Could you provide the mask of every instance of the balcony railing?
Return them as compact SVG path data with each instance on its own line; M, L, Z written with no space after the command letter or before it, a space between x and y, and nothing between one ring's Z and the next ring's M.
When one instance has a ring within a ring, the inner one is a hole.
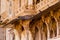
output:
M5 10L5 11L7 11L7 15L8 17L7 17L3 19L3 22L4 20L9 19L9 20L12 20L18 17L18 16L34 15L34 14L38 14L39 13L39 11L44 11L46 9L52 6L52 5L55 5L56 3L59 2L59 0L44 0L42 1L40 0L40 2L36 4L36 3L33 5L31 4L31 6L30 6L30 2L29 5L27 6L27 8L25 8L26 5L24 5L24 2L23 5L21 4L22 6L20 7L17 5L18 3L14 3L14 2L12 2L12 6L11 7L9 6L9 2L7 2L7 0L5 0L6 3L5 4L2 4L2 6L5 6L2 9L5 9L3 11L1 10L1 14L0 15L2 15L3 14L3 12ZM8 11L9 10L9 7L10 7L11 9L10 9L12 13L9 14L9 11ZM2 3L2 1L5 1L3 0L1 1L1 3ZM32 8L35 7L35 9ZM11 16L9 16L11 14ZM17 1L18 2L18 0ZM15 4L17 4L15 5ZM25 13L26 12L26 13ZM5 14L5 13L4 13Z
M43 11L46 9L50 7L60 1L58 0L42 0L44 1L40 1L36 6L37 11L40 11L38 10Z

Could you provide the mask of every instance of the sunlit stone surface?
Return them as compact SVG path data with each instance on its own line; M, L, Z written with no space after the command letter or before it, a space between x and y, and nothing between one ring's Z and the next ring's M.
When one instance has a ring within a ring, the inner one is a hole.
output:
M0 21L1 19L0 23L0 27L3 27L1 28L0 29L0 40L60 40L60 7L57 7L60 6L59 3L60 5L59 1L60 3L60 0L0 0ZM59 4L57 4L58 2ZM55 8L56 6L56 10Z

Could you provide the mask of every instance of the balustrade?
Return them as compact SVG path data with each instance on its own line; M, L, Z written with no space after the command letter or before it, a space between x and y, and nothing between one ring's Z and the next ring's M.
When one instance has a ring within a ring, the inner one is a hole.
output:
M10 21L18 17L18 16L25 16L25 15L34 15L40 12L39 11L43 11L51 6L57 3L57 2L59 2L59 0L39 0L39 2L37 3L38 0L27 0L25 1L25 0L15 0L13 1L13 0L9 0L8 2L7 0L3 0L1 1L1 12L0 15L2 15L6 13L7 14L6 17L5 16L2 16L2 18L5 17L4 19L1 19L5 21L6 20L9 19ZM36 3L37 3L37 4ZM23 14L23 15L22 15Z
M36 6L36 8L39 12L40 9L40 11L44 11L46 9L50 7L60 1L58 0L42 0L44 1L40 1Z

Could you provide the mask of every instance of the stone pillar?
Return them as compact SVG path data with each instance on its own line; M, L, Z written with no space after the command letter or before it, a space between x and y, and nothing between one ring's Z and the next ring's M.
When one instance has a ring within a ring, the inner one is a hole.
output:
M6 1L8 2L8 18L9 20L12 20L14 16L14 12L15 10L14 10L14 3L13 0ZM14 10L14 11L13 10Z
M20 36L17 30L15 29L14 28L15 39L13 40L20 40Z
M56 22L57 34L57 38L59 36L59 32L58 21L56 17L54 15L54 18Z
M35 28L35 31L37 29L39 30L35 32L35 36L36 34L35 39L36 40L41 40L41 32L42 32L40 28ZM38 27L39 27L39 26L38 25Z
M19 31L15 28L14 27L16 26L10 27L12 26L10 25L7 26L11 26L8 28L6 28L6 40L20 40L20 36Z
M41 29L39 29L39 40L41 40Z
M57 32L57 38L59 35L59 30L58 21L56 20Z
M45 21L45 22L47 26L47 40L50 38L50 32L48 22Z
M6 26L10 28L6 28L6 40L22 40L20 38L21 34L20 36L21 32L21 27L20 23L16 23L15 25L7 25L9 26ZM12 26L14 27L11 27Z
M49 16L45 18L45 22L47 27L47 40L50 38L50 28L49 30L50 26L49 25L50 21L50 17Z
M21 0L18 0L18 5L20 9L21 7Z
M21 0L21 9L24 10L25 10L25 0Z
M32 9L33 7L33 0L28 0L28 9Z
M24 28L24 30L21 34L21 40L33 40L32 35L29 29L29 26L30 20L24 20L22 24Z
M1 5L0 7L2 8L0 9L2 14L4 12L7 11L8 6L7 8L7 0L0 0L1 2L0 1Z
M6 29L4 28L0 28L0 40L6 40ZM1 26L1 25L0 24L0 26Z
M13 40L14 34L12 30L12 28L6 28L6 40Z
M17 40L18 37L18 40L22 40L21 39L22 28L21 21L19 21L15 23L14 32L16 35L17 33L16 38L17 36L16 40Z

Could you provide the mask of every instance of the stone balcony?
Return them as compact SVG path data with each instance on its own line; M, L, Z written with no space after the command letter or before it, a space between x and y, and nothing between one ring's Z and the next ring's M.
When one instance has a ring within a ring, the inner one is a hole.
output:
M9 7L8 4L5 3L9 3L5 0L5 2L4 5L2 4L2 6L1 7L4 6L3 8L1 8L1 14L0 15L2 15L2 19L4 17L3 14L5 14L4 12L6 12L7 11L7 13L6 14L8 15L3 19L3 22L5 22L5 20L7 20L8 18L9 22L19 17L19 16L27 16L28 15L28 16L34 16L34 15L37 15L39 13L47 9L59 2L60 2L59 0L43 0L43 1L41 1L38 4L35 4L35 9L33 9L34 6L28 5L27 9L25 8L25 5L23 5L24 6L18 7L18 5L15 5L17 3L11 5L14 5L14 6L10 7L11 9L10 10L11 10L11 13L9 14L9 11L8 11L9 10ZM4 9L3 11L2 9ZM8 8L6 9L6 8ZM16 6L16 7L15 6ZM5 10L5 11L4 10ZM4 11L4 12L3 12ZM42 14L42 13L41 14Z
M38 10L43 11L54 5L60 1L58 0L44 0L40 2L36 5L37 12L38 11L40 11Z

